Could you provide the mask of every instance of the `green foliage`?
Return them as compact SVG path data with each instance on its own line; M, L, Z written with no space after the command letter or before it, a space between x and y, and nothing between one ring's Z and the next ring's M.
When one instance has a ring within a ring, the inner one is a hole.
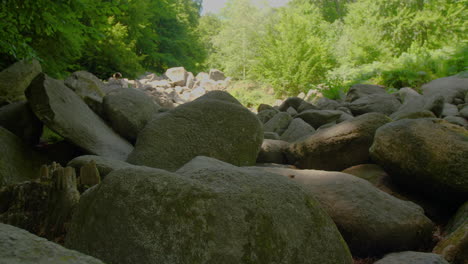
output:
M266 104L273 105L276 100L272 88L256 82L250 81L234 81L228 88L228 92L241 102L245 107L257 109L260 104Z

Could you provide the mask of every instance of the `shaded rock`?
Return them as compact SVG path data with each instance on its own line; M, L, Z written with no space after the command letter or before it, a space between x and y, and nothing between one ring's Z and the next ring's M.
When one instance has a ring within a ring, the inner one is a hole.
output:
M256 173L205 157L197 157L175 173L142 167L128 168L112 172L97 188L90 189L83 196L76 213L66 242L66 246L100 258L109 263L140 263L144 264L159 263L332 263L352 264L351 256L334 225L317 203L303 188L280 176L264 172Z
M385 88L386 87L376 85L360 84L356 84L358 85L353 85L349 90L346 97L346 102L352 102L362 97L369 96L367 95L383 94L387 94Z
M291 116L294 116L298 114L298 113L293 107L289 107L286 112Z
M433 250L433 252L441 255L448 261L453 264L466 264L468 259L468 223L466 220L463 224L454 231L448 235L437 244Z
M323 125L331 122L335 121L341 117L342 113L341 111L331 110L306 110L297 115L296 118L300 118L302 119L313 127L318 128Z
M405 87L400 89L399 88L398 93L399 97L402 103L404 103L407 101L421 96L418 92L413 89L408 87Z
M375 139L370 151L372 159L390 173L395 181L405 186L411 186L415 192L421 192L437 200L466 200L468 193L468 179L466 175L468 168L468 135L465 129L453 125L439 119L405 119L387 124L378 129L375 135Z
M287 98L279 107L279 111L286 112L289 107L293 107L294 109L298 110L299 106L304 102L304 100L298 97L289 97L291 98Z
M113 129L131 142L135 142L138 134L145 126L150 119L155 115L160 107L148 96L143 92L133 89L117 89L105 95L103 102L104 113L110 124Z
M388 117L379 113L369 113L341 123L325 130L322 130L301 141L293 143L288 150L288 160L299 168L331 170L342 170L351 166L365 163L369 161L369 148L372 144L374 137L375 130L391 120Z
M317 99L316 103L315 103L318 108L318 109L325 110L335 110L340 107L341 107L341 104L335 100L329 99L325 97L324 97Z
M25 99L24 92L31 82L42 70L40 63L36 60L29 61L25 60L22 60L15 63L9 67L0 72L0 106L9 103L21 101Z
M174 102L168 94L162 92L154 91L150 93L151 94L153 101L158 105L164 108L171 109L175 107Z
M421 87L423 95L428 97L439 96L443 96L446 103L452 103L455 98L459 98L463 99L468 91L468 78L464 78L460 76L451 76L437 79L430 82L426 84Z
M84 71L78 71L71 74L64 82L66 86L67 86L83 99L87 97L92 97L103 98L106 92L106 85L102 81L92 74L88 72Z
M394 187L390 177L383 169L383 168L378 165L374 164L361 164L346 169L341 172L352 175L360 178L365 180L369 182L376 187L385 192L397 197L401 199L398 193L393 192Z
M41 164L46 163L46 159L42 157L36 152L32 150L21 141L21 139L2 127L0 127L0 145L3 153L0 157L0 187L9 184L35 179L39 178L39 171Z
M445 232L449 234L454 232L457 229L461 227L468 222L468 201L467 201L460 207L455 215L450 221L447 225L445 229Z
M442 118L446 121L450 123L464 127L468 129L468 122L465 118L457 116L448 116L444 118Z
M334 221L354 255L363 256L373 256L400 250L415 249L431 241L433 224L424 214L423 209L414 203L400 200L376 188L366 181L351 175L338 172L331 172L311 170L297 170L277 168L260 168L262 170L282 175L302 184L314 195Z
M316 106L312 104L305 101L304 102L303 101L297 109L297 112L300 113L307 110L318 110L320 109Z
M468 119L468 105L465 105L460 111L459 113L461 117L463 117L467 119Z
M278 140L264 139L259 153L257 159L257 163L269 163L284 164L286 161L285 150L289 147L289 143L281 140Z
M32 110L47 126L62 136L90 153L122 160L126 158L133 148L130 144L119 136L102 121L78 96L59 81L53 79L41 73L31 84L25 92Z
M431 111L427 110L423 110L418 112L413 112L403 113L399 115L399 116L395 118L395 121L403 119L410 119L429 118L436 118L435 114Z
M315 131L315 129L307 123L300 118L294 118L290 123L288 127L285 132L281 135L281 140L289 142L293 142L300 139L308 136L313 134Z
M392 253L387 255L382 259L374 263L376 264L449 264L443 257L437 254L420 252L406 251L407 252Z
M170 79L175 86L184 86L186 85L186 81L188 76L188 72L186 71L184 67L177 67L173 68L170 68L166 70L165 75L166 76Z
M34 145L38 143L41 136L43 127L42 123L34 114L29 107L28 102L17 102L4 106L0 108L0 126L8 130L23 140L26 144Z
M292 117L286 112L279 112L274 116L267 122L265 123L263 128L265 132L274 132L279 134L280 135L288 128L290 121L291 123Z
M336 110L338 111L342 112L341 113L340 117L336 120L336 123L341 123L345 121L353 119L354 117L353 115L347 112L340 110Z
M275 109L267 109L262 111L257 114L257 118L264 124L266 123L278 113L279 112Z
M271 106L267 104L260 104L257 109L257 112L260 113L261 111L273 109L273 110L275 109Z
M240 105L225 101L210 99L199 99L155 116L139 134L135 148L128 158L129 163L170 170L175 170L195 157L201 155L213 157L235 165L241 166L254 164L263 139L263 132L261 123L249 110Z
M8 225L0 223L0 263L5 264L65 264L69 263L80 264L104 264L99 260L94 258L73 250L67 249L59 245L36 236L24 230Z
M228 93L223 91L210 91L203 96L195 100L197 100L197 101L209 99L210 100L217 100L224 101L228 103L231 103L236 104L240 106L242 106L242 104L234 97Z
M224 81L226 78L223 72L219 70L215 69L211 69L209 73L209 77L211 80L218 81Z
M443 107L443 110L441 114L442 117L453 116L457 116L459 114L457 106L452 104L446 103L445 103Z
M277 133L273 132L264 132L264 139L267 139L280 140L280 136Z
M402 119L402 116L406 116L411 115L416 112L429 111L433 112L435 116L440 117L442 113L444 105L444 98L441 96L428 97L424 96L414 97L407 99L404 104L397 111L393 113L390 117L395 120Z
M134 166L130 164L122 161L99 156L89 155L85 155L76 158L70 161L67 165L76 169L77 170L83 166L93 161L94 161L101 177L104 179L110 172L120 169L132 166Z
M370 94L372 95L363 96L355 100L348 105L348 107L351 111L353 115L361 115L366 113L375 112L382 113L388 115L393 113L398 110L401 105L399 101L395 96L388 94Z

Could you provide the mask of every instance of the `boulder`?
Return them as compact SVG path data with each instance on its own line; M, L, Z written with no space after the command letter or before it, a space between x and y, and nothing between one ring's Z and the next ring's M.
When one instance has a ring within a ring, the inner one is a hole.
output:
M404 88L399 89L398 92L399 97L402 103L406 103L405 102L414 98L420 97L421 96L418 92L413 89L408 87L404 87Z
M264 132L264 139L267 139L280 140L280 136L277 133L273 132Z
M101 177L104 178L112 171L132 166L134 166L130 164L122 161L99 156L91 155L80 156L75 158L68 163L67 166L72 167L79 171L80 168L93 161L95 163Z
M450 264L441 256L437 254L411 251L407 251L405 252L401 252L388 254L382 259L373 264Z
M324 97L320 98L315 102L315 104L318 109L325 110L335 110L340 107L341 107L341 103L340 103L335 100L334 100Z
M429 243L432 238L433 223L424 214L423 209L414 203L398 199L376 188L368 182L351 175L338 172L331 172L312 170L299 170L279 168L256 168L261 170L279 174L287 177L294 181L300 183L314 195L334 221L354 255L361 256L376 256L394 251L415 249Z
M208 80L209 78L209 74L205 72L200 72L196 75L195 79L198 81L204 80Z
M164 92L152 91L150 94L154 102L161 107L170 109L175 107L174 102L170 96Z
M346 98L346 102L352 102L358 99L369 95L382 94L387 94L385 88L386 87L376 85L362 84L356 84L351 87L348 92Z
M307 110L318 110L320 109L316 106L312 104L305 101L301 103L297 109L296 109L298 113L300 113Z
M289 97L291 98L287 98L279 107L279 110L283 112L288 111L286 110L290 107L292 107L297 110L298 110L299 106L304 102L304 100L298 97Z
M274 116L267 122L265 123L263 128L265 132L274 132L279 134L280 135L288 128L289 124L292 120L292 117L286 112L279 112Z
M217 82L210 79L206 80L204 80L198 81L198 87L202 88L207 91L213 91L218 89Z
M448 234L452 233L465 224L468 223L468 201L467 201L458 209L455 215L449 222L445 228L445 232Z
M225 75L222 71L215 69L211 69L209 73L209 79L216 81L224 81L226 79Z
M176 67L174 68L170 68L166 70L165 75L166 76L169 78L174 85L175 86L184 86L186 85L186 81L188 76L188 72L186 71L184 67Z
M22 101L25 99L24 92L31 82L42 70L40 63L36 60L29 61L25 60L22 60L15 63L9 67L0 72L0 106L6 104L14 102Z
M468 134L465 129L459 127L438 119L404 119L389 123L379 128L375 135L375 139L370 150L372 159L384 168L393 178L398 183L410 187L416 192L421 192L437 200L448 200L463 201L468 198L468 179L466 175L468 168Z
M0 145L3 154L0 157L0 187L10 184L39 178L39 170L41 165L47 162L46 158L41 157L38 153L32 150L19 138L4 128L0 126Z
M300 118L302 119L313 127L318 128L323 125L337 120L341 117L342 113L341 111L331 110L306 110L297 115L296 114L296 118Z
M198 88L193 89L190 95L189 99L192 100L196 99L204 95L205 93L206 95L206 91L205 89L201 87L196 87Z
M0 223L0 264L67 264L71 263L76 264L104 264L100 260L73 250L67 249L55 243L46 240L30 233L22 229L17 228L13 226Z
M157 113L160 106L155 103L152 99L143 92L135 89L117 89L107 94L103 100L103 105L104 113L111 127L122 136L131 142L135 142L139 132L143 129L149 120Z
M275 109L268 109L261 111L257 114L257 118L264 124L266 123L277 114L278 114L278 111Z
M379 113L369 113L341 123L327 129L319 131L305 139L294 143L290 147L287 152L288 160L293 164L300 168L307 169L316 169L340 171L354 165L362 164L369 161L369 148L372 144L374 137L375 130L391 120L388 117Z
M444 101L447 103L452 103L455 98L459 98L463 99L468 91L468 78L464 78L461 76L451 76L437 79L430 82L426 84L421 87L423 95L430 97L436 96L440 96L444 97Z
M315 132L315 129L310 125L304 121L300 118L294 118L290 123L288 127L281 136L281 140L289 142L293 142L311 135Z
M195 82L195 78L192 72L188 72L188 75L186 83L186 87L188 87L188 89L192 89L194 86Z
M361 97L348 104L348 108L350 109L353 115L361 115L366 113L375 112L382 113L388 115L393 113L398 110L401 105L400 101L394 96L389 94L382 94L373 94Z
M257 113L259 113L265 110L268 110L273 109L273 110L275 109L271 106L267 104L260 104L257 109Z
M140 133L136 143L135 149L128 158L129 163L174 171L198 155L203 155L219 159L235 165L242 166L254 164L263 139L263 132L261 123L249 110L239 104L228 101L202 97L192 102L184 104L167 112L155 116ZM215 96L220 97L219 93L224 93L226 97L231 97L232 102L237 100L225 92L220 92Z
M286 112L291 116L294 116L298 114L298 112L293 107L289 107Z
M348 250L332 221L309 194L300 186L280 176L266 172L256 173L205 157L197 157L175 173L144 167L135 167L114 171L96 188L90 189L83 195L71 225L71 229L67 236L66 246L94 256L108 263L132 264L137 263L145 264L194 263L292 263L351 264L352 260Z
M440 117L442 113L444 105L444 98L441 96L433 96L431 97L422 96L418 97L414 97L408 98L405 102L397 111L390 115L391 118L395 120L402 119L403 116L411 115L417 112L428 111L433 112L435 116Z
M34 114L31 110L27 102L17 102L4 106L0 108L0 126L8 130L20 138L25 142L31 145L34 145L38 143L42 133L43 127L42 123Z
M429 118L436 118L435 114L431 111L427 110L421 110L423 111L414 112L402 113L396 117L395 116L395 121L403 119L410 119Z
M466 105L462 108L461 109L459 112L460 116L465 118L468 119L468 104Z
M468 129L468 122L465 118L458 116L448 116L444 118L442 118L446 121L450 123L464 127Z
M278 140L264 139L259 154L257 158L257 163L267 163L284 164L286 161L285 150L289 147L289 143L281 140Z
M457 116L459 113L457 106L452 104L446 103L445 103L443 107L443 110L441 114L441 117L453 116Z
M358 177L367 181L379 189L396 197L402 200L402 196L395 192L394 191L395 188L390 176L383 170L383 168L376 164L362 164L353 166L342 171L344 173L352 175Z
M67 86L83 99L87 97L95 97L100 98L104 97L106 89L106 85L102 81L92 74L88 72L84 71L78 71L73 73L64 81L66 86Z
M68 140L92 154L124 160L133 149L132 145L123 139L104 123L76 94L65 86L62 82L53 79L41 73L31 84L25 92L32 110L44 124Z

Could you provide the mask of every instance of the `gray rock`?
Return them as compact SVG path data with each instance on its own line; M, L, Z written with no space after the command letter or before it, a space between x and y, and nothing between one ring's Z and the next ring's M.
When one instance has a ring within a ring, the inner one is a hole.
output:
M38 74L42 72L41 66L37 60L28 61L26 60L22 60L14 64L0 72L0 106L6 104L14 102L22 101L25 99L24 92L31 82Z
M109 122L111 127L122 136L132 142L135 142L139 132L143 129L149 120L157 113L160 106L158 105L148 96L144 92L134 89L126 88L128 89L117 89L107 94L104 98L103 103L103 107L106 118Z
M0 108L0 126L5 128L20 138L25 142L31 145L34 145L38 143L41 136L43 127L42 123L34 114L29 107L28 102L17 102L4 106Z
M341 107L341 104L335 100L329 99L325 97L321 97L323 98L319 98L316 102L316 107L317 105L318 109L325 110L335 110L340 107Z
M32 110L40 120L50 128L68 140L92 154L123 160L124 160L133 149L132 145L123 139L105 124L74 92L69 89L62 83L49 77L44 74L40 74L31 84L25 92Z
M257 109L258 114L259 113L265 110L268 110L273 109L273 110L275 109L271 106L267 104L260 104Z
M374 263L376 264L450 264L443 257L437 254L420 252L407 251L407 252L392 253L387 255L382 259Z
M427 110L433 112L435 116L440 117L442 113L444 105L444 98L441 96L435 96L431 97L423 96L418 97L414 97L408 98L402 106L397 111L390 115L391 118L395 120L402 119L402 116L412 115L413 113L425 111Z
M424 214L423 209L414 203L400 200L376 188L368 182L351 175L338 172L331 172L312 170L298 170L278 168L260 168L262 170L282 175L302 184L314 195L334 221L354 255L363 256L375 256L393 251L415 249L431 241L434 224Z
M0 223L0 264L67 264L71 263L76 264L104 264L99 260L76 251L67 249L59 245L37 236L30 233L25 230L17 228L13 226Z
M209 79L216 81L224 81L226 78L223 72L219 70L215 69L211 69L209 73Z
M445 102L441 116L443 117L452 116L457 116L459 113L457 106L452 104L446 103Z
M128 168L112 172L98 187L89 190L83 195L71 225L67 238L66 246L93 255L109 263L131 264L174 263L296 263L351 264L352 260L345 244L331 220L307 191L300 186L280 176L264 172L254 172L205 157L197 157L175 173L143 167Z
M184 67L174 67L176 68L171 68L166 70L165 75L172 81L175 86L185 86L188 75L188 74Z
M297 115L296 118L300 118L302 119L313 127L318 128L323 125L337 120L340 118L343 112L335 110L306 110Z
M444 118L443 119L450 123L464 127L468 129L468 122L465 118L457 116L448 116Z
M389 123L383 126L376 131L374 143L370 149L372 159L384 168L396 182L407 186L416 192L421 192L437 200L447 200L464 201L468 196L468 179L466 175L468 168L468 135L465 129L438 119L405 119Z
M298 112L293 107L289 107L286 112L291 116L294 116L298 114Z
M209 79L209 74L204 72L201 72L196 75L196 80L198 81L205 80Z
M149 94L151 95L154 102L158 105L164 108L171 109L175 107L174 102L170 96L163 92L153 91Z
M48 161L32 150L22 142L22 140L4 128L0 126L0 144L2 152L0 156L0 187L8 184L20 182L38 178L40 166Z
M341 123L322 131L316 133L306 139L292 144L288 150L288 160L299 168L308 169L335 170L337 171L342 170L351 166L366 163L369 159L369 148L372 144L376 129L390 121L388 117L379 113L369 113Z
M283 112L288 111L286 110L290 107L292 107L297 110L298 110L300 105L304 102L304 100L298 97L289 97L291 98L287 98L279 107L279 110Z
M376 85L361 84L357 84L357 85L352 86L349 90L346 97L346 102L352 102L362 97L370 95L379 94L386 94L386 92L385 87Z
M264 132L264 139L267 139L280 140L280 136L277 133L273 132Z
M263 139L262 125L255 115L243 106L223 100L205 99L199 99L156 116L151 120L138 136L135 149L128 158L129 163L170 170L175 170L195 157L201 155L210 156L238 166L254 164Z
M115 170L133 166L131 164L121 161L99 156L91 155L80 156L75 158L68 163L67 166L75 168L77 172L83 166L87 164L92 161L94 161L101 177L104 178L110 173Z
M259 154L257 158L257 163L269 163L282 164L286 163L286 159L285 152L288 147L289 147L289 143L281 140L278 140L264 139Z
M66 86L67 86L83 99L87 97L92 97L103 98L105 94L106 86L102 81L92 74L88 72L84 71L73 72L64 82Z
M468 119L468 105L465 105L459 112L460 116L464 117L464 118Z
M294 118L290 123L288 127L285 132L281 135L281 140L289 142L293 142L302 138L312 135L315 131L315 129L307 123L300 118Z
M459 98L463 99L468 91L468 78L464 78L460 76L451 76L437 79L430 82L422 86L423 95L430 97L437 96L443 96L446 103L452 103L455 98Z
M188 78L187 76L186 86L190 89L192 89L194 86L195 82L195 78L192 72L188 72Z
M307 110L318 110L320 109L316 106L312 104L305 101L301 103L297 109L297 112L300 113Z
M274 132L279 134L280 135L288 128L289 124L292 120L292 118L289 113L285 112L279 112L274 116L267 122L264 125L264 131L267 132Z
M398 94L400 99L402 103L406 103L405 102L414 98L420 97L421 96L418 92L411 88L407 87L406 87L398 90Z
M209 99L210 100L217 100L224 101L228 103L231 103L236 104L240 106L242 106L242 104L234 97L228 93L223 91L210 91L203 96L197 99L197 101Z
M395 96L388 94L370 94L372 95L363 96L355 100L348 105L348 107L351 111L353 115L361 115L366 113L375 112L381 113L389 115L395 112L400 108L401 104L399 100Z

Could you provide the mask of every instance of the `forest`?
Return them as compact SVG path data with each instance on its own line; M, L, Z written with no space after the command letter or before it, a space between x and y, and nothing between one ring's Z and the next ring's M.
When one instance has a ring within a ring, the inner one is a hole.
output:
M162 73L168 68L182 66L195 73L217 67L236 80L248 80L274 89L276 95L293 95L313 89L321 89L327 97L337 97L340 90L356 83L371 83L384 85L389 88L416 87L433 79L466 71L468 62L467 26L468 22L467 0L394 0L383 1L363 0L291 0L287 6L276 8L256 5L250 0L230 0L220 14L201 15L202 0L110 0L104 1L82 0L67 1L27 0L2 0L0 14L0 69L5 68L14 62L26 58L34 58L40 61L46 73L54 77L64 77L76 70L86 70L104 79L119 71L126 77L134 78L148 71Z

